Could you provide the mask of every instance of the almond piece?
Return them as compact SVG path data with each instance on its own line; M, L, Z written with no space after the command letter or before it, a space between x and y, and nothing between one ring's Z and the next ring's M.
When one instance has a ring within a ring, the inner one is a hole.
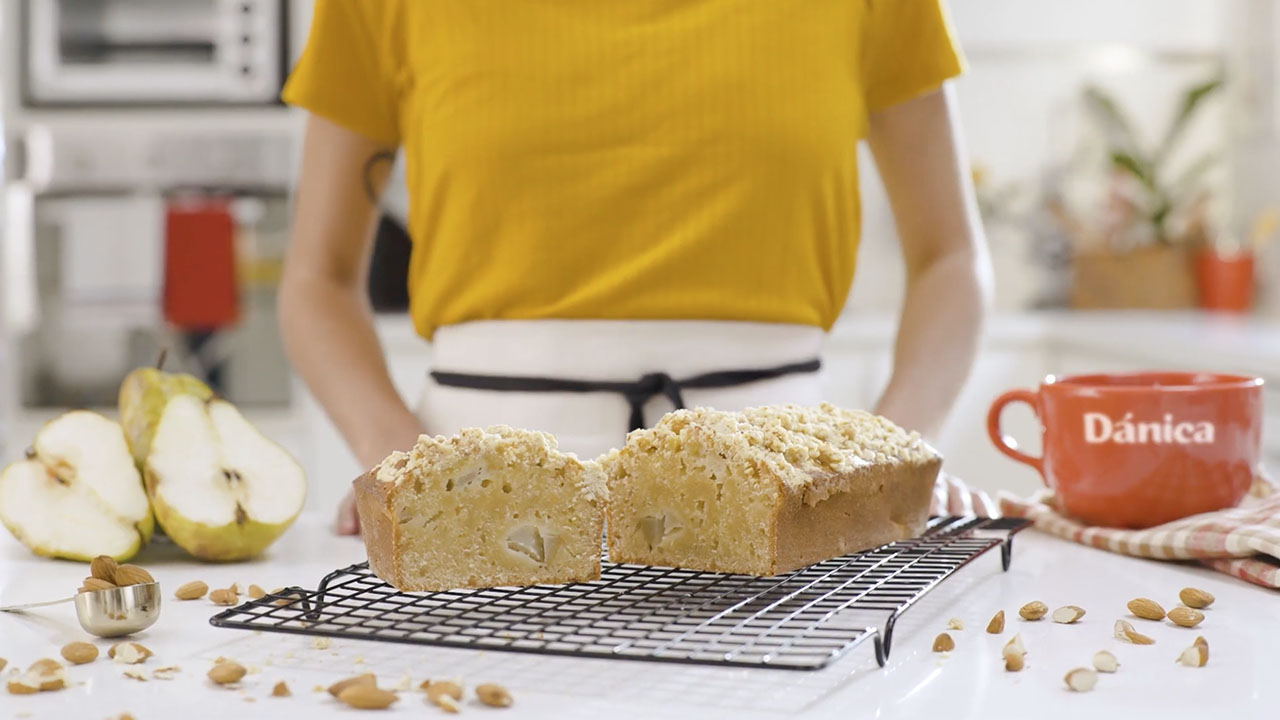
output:
M117 566L115 571L114 582L121 587L132 585L147 584L156 582L149 572L142 568L135 565L127 564Z
M46 658L35 661L29 668L24 679L25 684L36 686L39 691L51 691L64 689L66 685L66 670L62 664L54 660Z
M343 690L338 697L339 700L351 707L359 709L385 709L398 700L398 696L392 692L380 689L372 685L353 685Z
M39 692L39 686L28 684L25 678L20 677L8 680L7 685L7 689L10 694L20 695L27 694L34 694Z
M148 658L152 656L153 652L141 644L134 642L121 642L111 647L108 651L108 655L114 662L122 664L136 664L144 662Z
M8 662L5 658L0 658L0 671L1 671L7 666Z
M933 652L948 652L955 649L955 643L949 634L944 632L939 634L935 639L932 648Z
M1187 607L1178 607L1169 611L1167 615L1170 621L1179 626L1189 628L1194 627L1201 623L1205 617L1203 613L1198 610Z
M232 583L232 585L227 588L229 591L238 596L241 592L239 588L238 583Z
M475 693L480 702L487 706L503 708L513 705L513 699L509 692L503 687L496 684L488 683L475 686Z
M1179 656L1178 661L1182 665L1190 667L1203 667L1208 661L1208 651L1207 646L1197 645L1193 645L1185 649Z
M85 579L79 591L82 592L95 591L111 589L118 587L113 583L109 581L97 578L90 577Z
M1147 598L1137 598L1128 602L1127 606L1131 613L1139 618L1156 621L1162 620L1166 614L1163 608L1159 604L1152 600Z
M1110 652L1106 650L1096 652L1092 659L1092 663L1095 669L1100 672L1113 673L1118 669L1119 664L1117 658Z
M116 583L115 574L118 565L114 558L104 555L100 555L92 559L90 567L92 577L112 583L113 585Z
M1149 637L1137 632L1131 623L1125 620L1121 619L1116 621L1114 628L1114 636L1118 639L1135 644L1142 645L1147 645L1154 644L1155 641Z
M1005 624L1005 618L1004 611L1000 609L992 618L989 622L986 628L986 632L990 634L999 634L1003 631Z
M191 600L198 599L205 596L208 591L208 586L205 582L197 580L185 583L177 588L174 594L177 599L182 600Z
M1021 639L1020 634L1015 634L1006 644L1004 647L1005 650L1011 650L1019 654L1025 655L1027 651Z
M1048 612L1048 607L1043 602L1037 601L1031 601L1024 605L1019 610L1019 614L1024 620L1033 621L1037 621L1043 618Z
M248 597L251 599L260 599L266 595L266 592L259 586L255 584L251 584L248 589Z
M1183 589L1179 593L1179 598L1183 604L1191 608L1200 609L1206 608L1214 602L1214 596L1206 591L1196 588L1188 587Z
M209 598L212 603L223 606L229 606L237 604L238 598L236 594L229 589L217 589L209 592Z
M948 629L960 631L964 631L964 625L962 621L958 618L953 617L949 619L947 625Z
M99 653L97 646L86 642L72 642L62 647L60 654L69 662L76 665L84 664L93 661L98 657Z
M291 697L291 692L284 680L277 682L273 687L271 694L274 697Z
M244 677L247 671L242 665L232 661L215 663L213 667L208 671L207 676L215 683L219 685L226 685L236 683Z
M1203 648L1204 652L1204 661L1207 663L1209 655L1209 648L1207 642L1203 636L1197 636L1192 645Z
M431 684L431 679L424 679L420 684L418 689L425 691L428 690Z
M1013 672L1021 671L1025 665L1025 654L1019 651L1014 647L1006 644L1002 651L1006 671Z
M1062 624L1071 624L1075 623L1086 614L1086 611L1077 606L1070 605L1059 608L1053 611L1052 618L1054 622Z
M463 689L458 683L446 680L434 682L429 685L426 691L428 701L449 712L454 713L458 712L458 703L462 700Z
M1077 668L1068 672L1064 678L1064 680L1069 689L1076 692L1086 692L1092 690L1095 686L1097 682L1098 676L1096 671L1088 668Z
M366 673L339 681L329 686L328 691L333 697L338 698L342 691L352 686L359 685L376 686L376 676L371 673Z

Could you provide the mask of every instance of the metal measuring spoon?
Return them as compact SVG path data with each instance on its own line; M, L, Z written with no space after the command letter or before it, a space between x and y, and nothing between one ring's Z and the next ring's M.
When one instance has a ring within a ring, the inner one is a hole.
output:
M121 587L83 591L72 597L49 601L12 606L0 607L1 612L21 612L29 609L74 602L78 622L86 632L104 638L117 637L132 634L150 627L159 617L161 601L159 582L152 582Z

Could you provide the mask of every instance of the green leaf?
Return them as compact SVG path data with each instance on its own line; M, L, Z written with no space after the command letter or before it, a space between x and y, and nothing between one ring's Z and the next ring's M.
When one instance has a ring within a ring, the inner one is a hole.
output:
M1214 149L1204 153L1186 167L1170 185L1171 191L1174 195L1180 195L1192 192L1197 188L1194 187L1204 175L1216 165L1220 158L1220 150Z
M1113 98L1099 87L1090 85L1084 89L1086 105L1101 124L1106 139L1113 152L1123 152L1135 157L1139 152L1138 142L1132 124L1125 115Z
M1204 101L1225 85L1222 77L1218 76L1188 89L1183 96L1174 117L1156 154L1153 164L1157 166L1164 162L1173 151L1175 145Z
M1110 156L1113 165L1128 172L1148 190L1154 193L1156 189L1155 179L1150 167L1143 161L1127 152L1119 151L1113 151Z

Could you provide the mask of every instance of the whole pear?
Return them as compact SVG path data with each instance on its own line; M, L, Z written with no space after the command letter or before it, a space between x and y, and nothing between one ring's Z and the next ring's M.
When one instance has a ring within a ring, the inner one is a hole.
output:
M210 400L215 394L204 382L189 374L167 372L151 367L141 367L129 373L122 382L118 398L120 419L130 451L137 465L142 467L150 450L153 439L162 414L170 399L180 395L191 395L202 401Z

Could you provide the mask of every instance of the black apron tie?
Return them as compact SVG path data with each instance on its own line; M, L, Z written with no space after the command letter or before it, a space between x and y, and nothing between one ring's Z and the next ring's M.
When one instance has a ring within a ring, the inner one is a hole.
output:
M816 372L821 368L821 360L816 359L764 369L753 369L714 371L678 380L663 372L649 373L634 381L596 381L524 376L498 376L436 371L430 373L431 378L441 386L509 392L615 392L624 396L630 408L630 430L644 428L643 406L652 397L662 395L668 398L677 410L685 407L682 391L687 388L705 389L731 387L790 374Z

